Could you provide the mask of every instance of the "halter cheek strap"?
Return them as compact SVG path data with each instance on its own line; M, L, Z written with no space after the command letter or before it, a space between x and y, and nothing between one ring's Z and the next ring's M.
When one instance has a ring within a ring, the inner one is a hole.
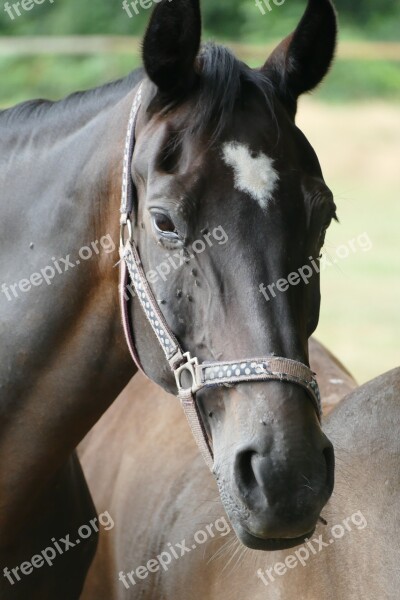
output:
M141 85L135 96L130 115L125 145L121 205L121 235L120 246L121 268L120 300L123 325L126 339L132 358L142 371L134 341L134 337L128 314L128 303L126 289L129 276L141 306L153 330L174 375L178 391L178 396L192 432L207 465L212 471L213 463L213 455L212 446L204 425L196 398L197 391L207 388L248 382L273 381L287 382L301 386L308 394L313 403L319 419L321 415L321 401L317 382L312 371L304 364L290 359L273 356L258 358L247 358L234 361L201 363L188 352L184 352L165 319L145 275L138 251L132 236L131 216L133 207L133 196L135 192L130 174L130 167L135 141L135 124L141 101ZM125 228L129 233L125 238Z

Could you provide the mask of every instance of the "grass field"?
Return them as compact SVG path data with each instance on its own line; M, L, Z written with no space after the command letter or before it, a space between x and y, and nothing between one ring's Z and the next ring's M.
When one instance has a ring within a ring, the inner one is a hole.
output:
M373 247L367 253L359 249L325 270L322 277L322 311L317 336L349 367L360 383L400 364L400 113L397 106L381 102L362 104L328 105L304 98L299 109L298 123L314 146L320 159L326 181L334 192L341 225L333 224L327 235L325 250L332 259L336 257L335 248L367 232Z
M386 57L382 60L373 59L370 55L356 59L341 57L326 82L311 98L301 100L298 123L312 143L320 159L327 182L334 191L341 225L334 224L328 233L326 247L329 256L335 257L335 249L366 232L373 246L367 253L360 248L324 271L322 279L322 312L317 336L348 366L360 383L400 364L400 111L400 62ZM60 98L68 93L100 84L128 73L139 61L138 55L123 52L119 54L94 54L86 56L39 55L25 56L0 55L0 77L6 84L0 88L0 106L4 107L32 97ZM250 57L250 63L258 61L258 47Z

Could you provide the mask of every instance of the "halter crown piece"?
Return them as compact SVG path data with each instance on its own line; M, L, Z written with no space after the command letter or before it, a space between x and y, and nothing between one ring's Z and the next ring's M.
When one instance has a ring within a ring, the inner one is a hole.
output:
M235 361L199 363L197 358L191 356L190 352L184 352L165 319L146 278L139 254L132 235L132 222L133 198L136 193L130 173L130 166L135 144L135 126L142 96L142 85L140 85L134 99L131 110L127 132L124 153L120 224L121 228L120 246L121 270L120 300L123 326L127 343L132 357L139 369L143 371L135 346L133 332L128 313L128 296L126 289L130 278L143 310L151 326L175 377L179 398L194 437L205 461L211 470L213 466L213 452L211 442L205 428L196 399L197 392L204 388L250 382L275 380L297 384L306 390L313 403L319 418L321 418L321 405L319 389L313 372L304 364L294 360L273 356L258 358L246 358ZM128 234L125 239L126 229Z

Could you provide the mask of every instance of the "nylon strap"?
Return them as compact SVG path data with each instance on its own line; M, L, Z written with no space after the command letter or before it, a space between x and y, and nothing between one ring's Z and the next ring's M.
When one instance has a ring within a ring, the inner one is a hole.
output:
M132 155L134 150L135 138L135 127L138 111L141 103L142 95L142 85L141 83L134 98L130 113L128 125L125 142L123 162L122 188L121 197L121 204L120 211L122 217L127 216L131 213L133 207L132 202L133 195L132 192L133 183L130 174L130 168Z

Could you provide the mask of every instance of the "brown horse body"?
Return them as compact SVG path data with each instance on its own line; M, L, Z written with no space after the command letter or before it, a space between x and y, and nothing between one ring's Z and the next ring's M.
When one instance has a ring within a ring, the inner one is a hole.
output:
M330 375L319 375L323 397L332 396L329 386L338 386L336 402L345 392L352 392L327 418L324 428L334 441L337 459L335 492L322 513L327 525L320 523L311 541L314 551L304 546L270 553L252 551L240 546L233 532L209 535L202 547L191 548L195 535L225 516L214 480L202 462L177 401L160 390L138 375L84 442L81 451L82 462L98 510L108 510L115 522L114 529L100 537L99 550L86 584L83 600L137 599L146 600L208 600L247 598L254 600L276 599L329 600L395 600L400 580L397 564L400 556L398 511L400 492L398 461L400 452L399 428L400 424L400 370L393 371L353 391L354 383L345 371L317 343L311 345L311 366ZM180 559L172 558L169 565L154 572L148 571L146 565L166 551L172 556L171 545L176 549ZM190 551L180 557L179 543L183 540ZM304 564L293 565L297 551ZM292 566L283 573L286 560Z

